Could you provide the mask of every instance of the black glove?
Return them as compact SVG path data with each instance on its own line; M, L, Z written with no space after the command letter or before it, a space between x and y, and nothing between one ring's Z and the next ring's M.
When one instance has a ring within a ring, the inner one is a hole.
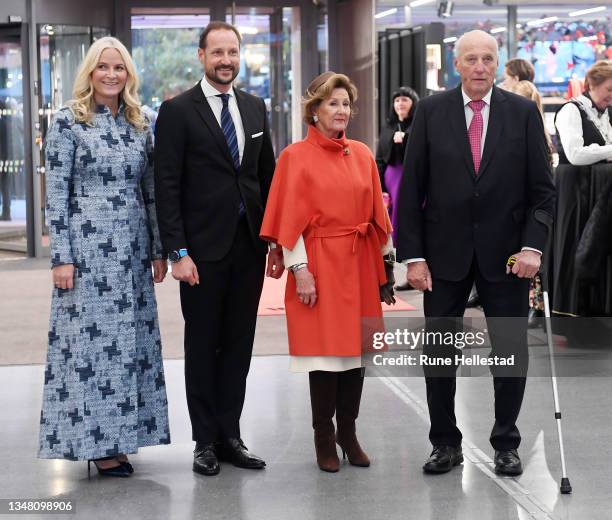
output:
M393 288L395 284L394 272L393 271L395 260L394 255L391 253L383 257L386 276L387 278L387 283L380 286L380 300L388 305L395 304L396 300L394 296L394 292Z

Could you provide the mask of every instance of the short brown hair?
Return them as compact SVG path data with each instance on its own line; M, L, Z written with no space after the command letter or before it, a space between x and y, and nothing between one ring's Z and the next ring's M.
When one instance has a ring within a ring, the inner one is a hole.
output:
M213 21L208 24L201 33L199 41L199 46L202 50L206 48L207 41L207 37L210 32L217 30L228 30L232 31L236 34L240 47L241 41L241 36L237 28L232 25L222 21Z
M589 69L586 74L584 86L585 91L588 92L593 87L597 87L612 77L612 60L601 60L592 65Z
M334 89L339 88L345 89L348 93L351 110L351 118L356 112L354 105L358 97L358 92L356 87L346 75L328 71L316 77L309 85L306 91L306 94L302 101L303 120L305 124L310 125L314 124L313 113L320 103L330 97Z
M507 73L511 76L518 78L518 81L528 81L533 82L535 77L535 71L533 65L529 62L523 59L519 58L515 58L510 60L506 62L505 67Z

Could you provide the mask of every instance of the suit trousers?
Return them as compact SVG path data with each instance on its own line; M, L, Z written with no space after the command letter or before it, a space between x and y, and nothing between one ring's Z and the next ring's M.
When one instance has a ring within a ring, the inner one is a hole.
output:
M263 285L266 255L256 251L246 218L241 217L231 249L223 260L212 262L196 262L200 283L192 287L184 281L180 283L181 306L185 324L184 344L185 354L185 374L187 401L192 428L193 440L205 443L221 441L225 438L240 438L239 422L244 404L247 377L250 365L259 302Z
M527 324L529 280L518 278L511 274L503 281L488 281L482 277L475 258L467 277L459 281L450 281L436 278L432 279L432 291L424 293L424 309L428 331L441 325L445 321L431 318L450 317L463 318L471 287L475 283L487 321L488 334L492 345L491 355L507 356L514 353L516 364L521 368L513 371L512 376L492 369L495 401L495 421L490 437L493 448L497 450L517 449L522 438L516 425L524 394L528 364ZM457 425L455 414L456 372L457 367L454 363L444 372L430 367L425 369L426 391L431 424L429 438L432 445L461 445L462 435ZM441 352L439 346L426 346L423 353L436 357L452 357L461 351L451 346ZM444 324L447 329L458 324Z

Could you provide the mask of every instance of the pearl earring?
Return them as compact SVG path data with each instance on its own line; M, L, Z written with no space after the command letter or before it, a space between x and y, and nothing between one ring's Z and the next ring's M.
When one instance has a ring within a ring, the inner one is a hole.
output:
M317 115L315 113L313 116L313 120L316 124L319 120L319 119Z

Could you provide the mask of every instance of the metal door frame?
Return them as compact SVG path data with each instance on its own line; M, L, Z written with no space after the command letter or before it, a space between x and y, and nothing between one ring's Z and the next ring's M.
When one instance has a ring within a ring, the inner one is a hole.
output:
M24 252L29 256L34 256L36 252L35 243L35 206L34 202L35 195L32 156L32 128L30 122L32 118L30 88L30 60L29 27L27 23L11 23L7 24L0 24L0 40L3 35L16 37L19 41L21 52L22 83L24 146L24 167L26 198L26 251L21 250L17 252ZM13 250L15 249L4 248L0 246L0 250Z

